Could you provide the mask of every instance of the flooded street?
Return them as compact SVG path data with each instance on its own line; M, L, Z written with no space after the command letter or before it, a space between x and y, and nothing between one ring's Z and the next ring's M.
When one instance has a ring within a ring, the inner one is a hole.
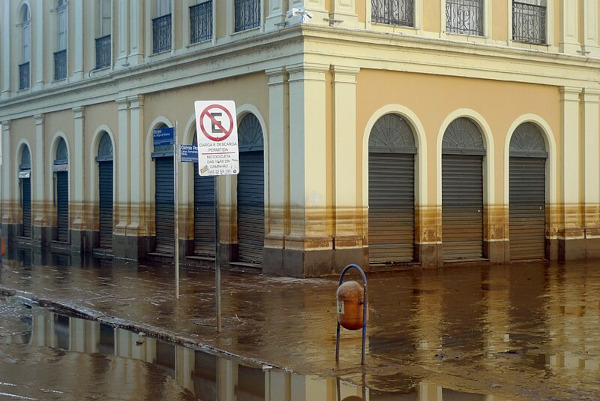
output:
M452 266L438 270L411 270L368 275L369 319L365 367L360 366L360 331L341 330L340 363L335 363L335 345L337 277L301 280L231 272L223 272L223 332L215 331L214 271L181 269L181 297L176 301L173 265L151 266L117 262L42 265L17 256L5 261L0 272L1 313L0 334L0 392L28 399L80 399L84 394L103 399L167 399L296 401L321 400L599 400L600 392L600 263L596 261L562 264L528 263L491 266L474 265ZM25 307L22 302L31 298L41 306Z

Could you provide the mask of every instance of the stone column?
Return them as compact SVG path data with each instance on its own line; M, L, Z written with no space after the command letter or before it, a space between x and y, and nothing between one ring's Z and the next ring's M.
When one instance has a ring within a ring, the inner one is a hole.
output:
M579 2L570 0L560 0L560 30L559 51L563 53L572 54L580 54L576 52L581 49L578 36L579 32Z
M577 88L563 87L561 91L562 115L562 144L561 160L562 170L561 179L562 183L561 204L563 208L561 215L562 219L559 225L558 245L559 253L559 259L566 260L581 258L585 256L584 230L582 224L582 205L580 196L582 175L580 173L581 166L580 119L580 94L581 90Z
M357 139L356 116L357 101L356 90L356 77L359 72L359 68L336 65L332 67L333 77L333 120L334 124L333 141L334 152L333 156L334 164L334 235L335 261L336 269L340 271L347 265L351 263L357 263L368 267L368 259L363 255L362 242L363 233L362 226L362 197L357 186Z
M280 271L283 261L283 250L285 246L285 236L288 232L289 224L286 217L289 203L289 153L290 149L289 126L289 101L287 75L284 67L277 67L266 71L269 81L269 121L268 162L269 180L268 187L270 188L265 229L266 234L264 243L265 253L263 268L263 272L276 274Z
M600 161L598 153L600 149L600 91L597 90L585 89L583 95L583 114L582 123L583 139L584 143L583 147L584 169L584 196L585 200L584 205L584 222L586 242L586 257L600 257L600 180L597 175L600 171Z
M327 137L326 114L326 73L330 70L328 65L303 63L287 67L289 73L290 109L290 154L290 233L286 240L284 255L284 275L300 277L331 273L333 269L333 242L328 229L331 218L327 209Z

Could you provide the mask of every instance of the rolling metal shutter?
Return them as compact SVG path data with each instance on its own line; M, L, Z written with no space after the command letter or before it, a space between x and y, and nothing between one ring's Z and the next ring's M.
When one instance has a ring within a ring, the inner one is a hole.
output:
M57 234L56 241L67 242L69 238L69 225L68 188L68 171L56 171L56 187L57 227Z
M156 252L170 254L174 254L174 175L173 156L169 157L158 157L154 159L155 163L155 214L156 236Z
M479 259L483 257L483 157L479 155L465 155L443 154L442 159L442 236L444 261Z
M112 249L113 217L113 161L104 161L98 163L99 171L99 236L100 248Z
M509 219L510 253L511 260L538 259L545 259L545 158L518 157L510 156L510 185L509 196L510 200Z
M215 253L215 217L214 194L214 176L201 177L198 173L198 165L194 163L194 254L214 257Z
M22 236L25 237L31 238L32 232L31 207L31 178L21 178L22 192L22 211L23 215L22 222Z
M238 202L237 206L238 220L238 260L241 262L256 263L261 264L263 260L264 234L264 170L263 151L252 151L246 152L240 151L240 172L237 178L237 184Z
M410 262L414 260L414 155L404 153L381 153L369 152L369 263L381 263Z

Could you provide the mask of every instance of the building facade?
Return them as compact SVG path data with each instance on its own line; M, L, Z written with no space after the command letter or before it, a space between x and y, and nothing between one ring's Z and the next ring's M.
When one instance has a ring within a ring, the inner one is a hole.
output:
M100 0L92 2L57 0L0 0L0 120L2 124L1 208L3 231L12 243L63 251L107 253L119 258L172 257L176 245L183 260L211 259L215 251L214 179L198 177L196 164L175 162L173 146L153 145L153 129L174 126L178 144L195 144L194 100L235 100L240 147L240 175L218 177L220 250L222 263L258 266L266 273L304 277L335 273L351 262L374 270L397 266L439 267L451 262L484 261L495 263L533 259L566 260L600 256L600 13L598 0L330 0L152 0ZM174 176L178 176L178 206L174 206Z

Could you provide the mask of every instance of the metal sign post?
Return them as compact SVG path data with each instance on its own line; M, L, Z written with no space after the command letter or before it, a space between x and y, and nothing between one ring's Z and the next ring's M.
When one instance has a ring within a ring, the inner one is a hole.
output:
M215 207L215 263L216 319L217 331L221 332L221 277L220 256L219 187L219 175L235 175L239 173L239 155L237 125L235 103L231 101L196 101L195 106L198 149L198 158L199 176L215 176L215 187L214 191Z

